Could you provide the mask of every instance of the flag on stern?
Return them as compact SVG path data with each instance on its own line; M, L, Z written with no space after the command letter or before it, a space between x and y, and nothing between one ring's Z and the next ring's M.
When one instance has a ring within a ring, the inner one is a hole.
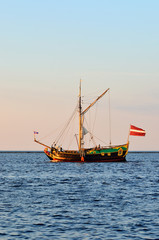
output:
M130 125L130 135L137 136L145 136L146 135L146 131L133 125Z

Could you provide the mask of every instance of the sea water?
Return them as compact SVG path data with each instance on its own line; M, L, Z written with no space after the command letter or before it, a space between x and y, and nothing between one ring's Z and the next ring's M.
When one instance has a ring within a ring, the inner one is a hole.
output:
M88 240L111 239L131 239L135 240L148 239L159 239L159 153L129 153L127 156L127 162L117 163L53 163L42 153L8 153L0 152L0 239L17 239L49 239Z

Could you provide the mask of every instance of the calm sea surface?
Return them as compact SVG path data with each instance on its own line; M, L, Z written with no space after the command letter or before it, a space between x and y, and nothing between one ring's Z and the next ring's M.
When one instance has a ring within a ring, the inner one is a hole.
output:
M89 240L110 239L132 239L136 240L145 239L159 239L159 153L130 153L128 154L126 163L87 163L82 164L72 163L53 163L42 153L0 153L0 239L17 239L35 239L39 240L48 239Z

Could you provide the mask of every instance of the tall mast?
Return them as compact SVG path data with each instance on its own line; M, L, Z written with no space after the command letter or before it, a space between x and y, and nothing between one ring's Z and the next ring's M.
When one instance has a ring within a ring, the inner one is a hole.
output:
M82 132L82 123L81 114L82 110L81 101L81 81L80 79L79 92L79 151L81 151L81 146Z

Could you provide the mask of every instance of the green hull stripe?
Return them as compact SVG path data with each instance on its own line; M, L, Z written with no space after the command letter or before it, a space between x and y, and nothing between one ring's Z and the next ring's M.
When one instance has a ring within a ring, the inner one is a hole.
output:
M109 153L114 153L119 151L119 149L122 149L123 151L127 151L127 147L121 146L119 147L106 149L94 150L88 151L87 154L94 154Z

